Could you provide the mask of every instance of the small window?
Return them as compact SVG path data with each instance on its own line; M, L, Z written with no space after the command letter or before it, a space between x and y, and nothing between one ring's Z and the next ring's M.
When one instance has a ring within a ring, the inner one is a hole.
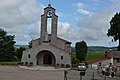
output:
M61 56L61 60L63 60L63 56Z
M28 54L28 58L31 58L30 54Z

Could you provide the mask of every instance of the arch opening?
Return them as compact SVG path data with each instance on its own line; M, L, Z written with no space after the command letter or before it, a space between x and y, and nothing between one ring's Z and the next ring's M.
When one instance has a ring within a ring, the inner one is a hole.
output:
M55 66L56 61L55 57L52 52L44 50L44 51L39 52L36 56L37 62L36 61L37 65L48 65Z

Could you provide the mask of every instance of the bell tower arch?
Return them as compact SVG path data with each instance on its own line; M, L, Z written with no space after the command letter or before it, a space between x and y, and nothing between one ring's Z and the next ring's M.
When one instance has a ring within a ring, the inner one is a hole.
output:
M41 39L41 43L45 41L48 41L48 30L47 32L48 23L47 25L48 18L51 18L51 24L50 22L51 28L51 34L50 32L51 36L51 42L54 42L56 40L57 36L57 27L58 17L55 13L55 10L52 6L51 8L51 4L48 4L48 7L44 8L44 13L45 14L41 15L41 37L40 35Z

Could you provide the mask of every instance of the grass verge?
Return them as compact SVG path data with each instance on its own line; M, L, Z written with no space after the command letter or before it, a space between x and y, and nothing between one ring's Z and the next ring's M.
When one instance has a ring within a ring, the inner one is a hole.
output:
M95 60L101 58L103 58L105 54L102 52L98 52L94 53L87 53L86 57L86 61L89 60Z
M17 66L19 62L20 61L14 61L12 62L0 62L0 65L5 65L8 66L6 65Z

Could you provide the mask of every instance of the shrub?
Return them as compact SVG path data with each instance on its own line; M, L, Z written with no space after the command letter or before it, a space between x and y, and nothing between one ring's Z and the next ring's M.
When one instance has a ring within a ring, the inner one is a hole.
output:
M25 66L29 65L28 64L28 62L25 62Z
M61 65L58 63L57 62L56 67L59 67Z
M18 65L23 65L25 63L23 62L19 62Z
M18 62L0 62L0 65L10 65L17 66Z
M33 65L33 62L30 62L30 65Z
M25 64L23 63L25 62L21 62L21 65Z
M62 63L61 66L63 69L65 65Z
M70 65L68 64L67 63L65 67L67 68L70 68Z

